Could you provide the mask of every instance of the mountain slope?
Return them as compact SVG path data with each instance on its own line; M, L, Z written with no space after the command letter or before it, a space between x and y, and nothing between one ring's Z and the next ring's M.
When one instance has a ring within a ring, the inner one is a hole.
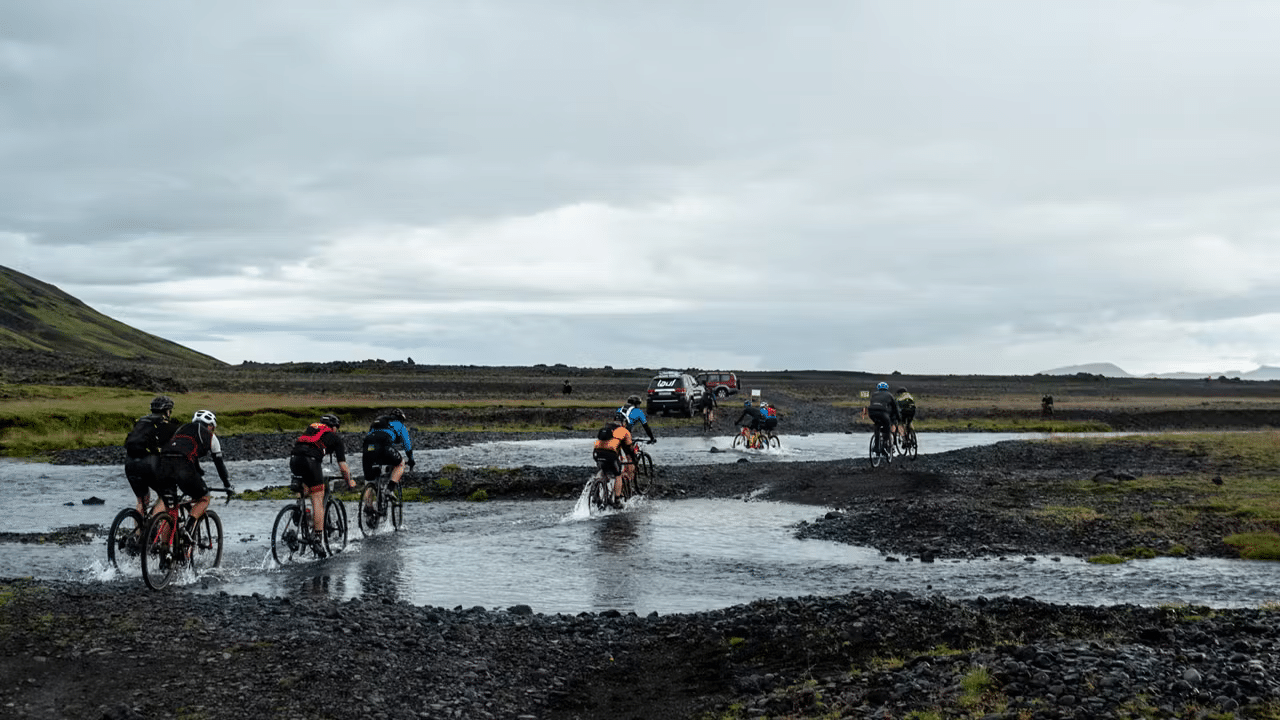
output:
M105 356L133 360L178 362L195 366L217 366L226 364L218 360L175 343L128 326L96 311L56 287L6 267L0 265L0 348L35 350L87 356Z

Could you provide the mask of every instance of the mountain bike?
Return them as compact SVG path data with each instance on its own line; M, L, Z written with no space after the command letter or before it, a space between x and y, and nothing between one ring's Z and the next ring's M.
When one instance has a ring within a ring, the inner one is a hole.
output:
M902 427L902 431L900 441L900 455L912 460L916 459L918 455L918 442L916 432L912 424L907 424Z
M636 486L639 492L646 490L654 476L654 465L652 456L637 443L634 447L636 452L635 469L634 477Z
M766 449L769 445L769 438L758 430L754 430L747 426L742 426L732 442L731 447L734 448L742 447L746 449Z
M613 472L613 457L594 457L598 468L588 485L588 500L591 507L598 510L617 509L633 497L644 494L650 486L649 479L637 472L630 473L622 472L621 496L615 498L613 487L618 475ZM624 466L632 464L625 456L624 451L622 462Z
M274 521L271 538L272 554L277 563L284 564L300 559L309 552L319 558L338 553L345 549L348 541L348 525L344 503L331 495L331 491L341 478L325 478L324 489L324 532L322 538L317 536L314 526L311 502L299 477L294 475L291 485L300 494L294 502L282 508Z
M376 466L377 473L372 482L367 482L360 494L359 507L357 515L359 527L364 535L371 535L389 521L395 530L399 530L403 524L403 495L402 482L397 484L394 493L389 486L390 480L389 473L381 466Z
M180 502L181 493L176 490L159 494L167 509L150 517L145 526L145 547L141 555L142 577L149 588L157 590L167 587L175 577L179 567L186 566L197 572L202 568L219 566L222 558L224 538L222 522L216 512L209 508L193 526L189 527L190 512L196 501L191 498ZM232 493L228 488L214 488L209 491L226 493L228 504Z

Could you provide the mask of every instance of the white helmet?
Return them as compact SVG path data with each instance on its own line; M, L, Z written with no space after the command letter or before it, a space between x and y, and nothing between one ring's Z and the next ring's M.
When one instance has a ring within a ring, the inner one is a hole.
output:
M206 410L197 410L192 419L193 422L202 422L214 427L217 425L216 418L213 412Z

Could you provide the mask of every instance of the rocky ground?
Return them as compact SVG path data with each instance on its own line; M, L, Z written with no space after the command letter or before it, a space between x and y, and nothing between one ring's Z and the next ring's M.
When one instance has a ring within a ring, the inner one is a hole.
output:
M17 579L0 582L0 715L18 718L518 718L602 720L606 718L928 718L1280 717L1280 614L1271 609L1079 607L1008 598L968 601L884 593L763 600L725 610L650 617L619 614L539 615L522 606L498 610L416 607L371 595L342 603L321 595L305 600L146 592L131 584L82 585ZM857 462L753 463L660 469L658 492L667 496L761 497L815 505L814 520L797 529L799 535L879 547L887 556L954 557L994 554L1094 554L1138 547L1231 557L1222 523L1158 531L1119 523L1060 523L1036 510L1085 502L1073 489L1079 483L1124 483L1146 475L1186 475L1207 480L1220 471L1203 458L1136 443L1101 452L1063 443L1010 443L934 455L876 470ZM578 493L582 468L523 468L510 471L446 471L450 487L442 487L440 473L420 473L413 480L437 497L465 497L482 488L490 497L565 498ZM778 398L788 412L783 432L863 431L846 412L792 398ZM286 436L228 437L228 458L277 457ZM414 441L437 447L495 437L493 433L420 433ZM1190 499L1129 493L1121 500L1136 514ZM62 462L117 461L108 450L64 453ZM698 431L693 425L654 421L659 437Z

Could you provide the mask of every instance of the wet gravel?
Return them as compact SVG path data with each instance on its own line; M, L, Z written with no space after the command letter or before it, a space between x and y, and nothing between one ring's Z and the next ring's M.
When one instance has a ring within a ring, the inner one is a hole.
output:
M412 606L373 594L339 602L320 592L303 600L147 591L132 583L78 583L0 579L0 716L19 718L458 718L567 719L644 718L904 718L915 712L978 718L1274 717L1280 710L1280 613L1266 609L1048 605L1026 597L967 600L875 592L839 596L765 599L723 610L644 617L614 612L545 616L527 608L447 608ZM878 547L886 556L955 557L1005 553L1088 555L1131 547L1184 548L1188 554L1231 556L1221 525L1156 530L1105 522L1058 523L1037 511L1081 502L1079 483L1122 484L1149 474L1209 477L1219 471L1204 458L1137 443L1096 451L1075 444L1013 442L928 456L875 471L858 462L766 463L659 468L658 493L670 497L739 497L815 504L814 520L797 527L798 535ZM582 467L417 473L412 480L437 497L566 498L579 491ZM829 432L856 427L845 413L813 406L790 416L790 432ZM280 436L227 438L228 458L279 457ZM1123 494L1124 515L1197 500L1188 496ZM423 433L414 440L432 447L510 437L506 433ZM110 457L111 449L63 454L63 463ZM655 426L660 436L698 430ZM576 438L581 432L567 430L545 435Z

